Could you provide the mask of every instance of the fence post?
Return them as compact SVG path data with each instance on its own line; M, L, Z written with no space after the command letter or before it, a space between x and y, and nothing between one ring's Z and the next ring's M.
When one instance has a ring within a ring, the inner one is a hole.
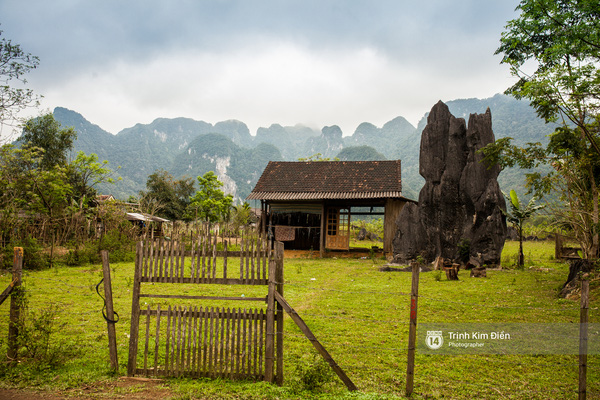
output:
M581 297L580 320L579 345L579 400L586 400L587 384L587 364L588 342L588 326L589 316L588 312L589 306L589 282L587 274L582 276L581 281Z
M141 276L143 260L143 248L144 250L143 242L139 241L137 244L136 249L135 267L132 298L132 307L130 331L129 354L128 360L127 375L131 377L136 374L139 329L139 317L140 313L139 302L139 298L141 286Z
M420 264L416 262L411 262L412 272L411 295L410 317L407 361L406 392L406 396L411 396L413 392L414 382L415 353L416 345L417 314L418 291Z
M277 355L276 366L277 369L276 382L279 386L283 384L283 316L283 306L277 301L276 328L277 332L276 351ZM277 241L275 243L275 270L276 292L283 296L283 285L284 277L283 273L284 259L284 246L283 242Z
M10 317L8 335L8 343L7 355L10 361L16 361L18 353L18 343L19 325L21 310L23 293L21 289L22 279L23 255L24 256L22 247L14 247L14 257L12 274L13 276L13 290L11 295L10 310Z
M267 305L265 351L265 381L273 383L274 379L274 363L275 345L274 347L275 339L274 319L275 311L275 300L274 293L276 289L275 266L275 261L270 253L268 260L268 288ZM271 245L268 243L269 252L271 252Z
M102 249L101 253L103 268L103 275L105 299L106 311L105 319L107 320L107 324L109 348L111 367L114 371L118 371L117 343L116 342L116 329L115 325L112 292L112 288L110 271L109 256L108 251Z

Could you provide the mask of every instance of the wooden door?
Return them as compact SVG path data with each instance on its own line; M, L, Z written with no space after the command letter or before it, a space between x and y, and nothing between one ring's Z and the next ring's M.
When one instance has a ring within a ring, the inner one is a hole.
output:
M350 210L347 208L328 208L327 213L326 240L326 248L336 250L349 250L350 226Z

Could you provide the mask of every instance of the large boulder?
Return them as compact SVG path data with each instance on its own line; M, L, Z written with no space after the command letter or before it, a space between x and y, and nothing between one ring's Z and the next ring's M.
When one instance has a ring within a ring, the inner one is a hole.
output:
M463 247L468 244L469 257L477 259L481 265L495 265L500 263L500 257L507 231L505 218L501 211L506 208L505 201L496 179L500 171L498 166L489 167L484 164L478 150L495 140L492 128L492 117L489 109L483 114L471 114L467 126L464 119L454 117L444 103L440 101L431 110L421 140L419 170L426 182L420 192L418 205L408 204L403 208L396 222L398 228L393 244L396 262L407 262L419 256L432 263L438 256L455 260L465 256Z

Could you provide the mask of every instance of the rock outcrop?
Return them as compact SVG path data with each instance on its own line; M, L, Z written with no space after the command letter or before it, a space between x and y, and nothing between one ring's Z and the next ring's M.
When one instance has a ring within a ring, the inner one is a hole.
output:
M455 260L466 257L465 251L469 251L469 257L477 259L481 265L495 265L500 263L500 257L507 231L505 218L500 209L506 209L505 201L497 181L500 169L496 166L489 168L481 161L483 156L476 151L495 140L492 128L492 117L489 109L483 114L471 114L467 127L464 119L454 117L444 103L440 101L432 108L421 138L419 173L426 181L420 193L418 205L410 203L406 204L396 222L398 230L393 243L396 262L406 262L420 256L430 263L438 256Z

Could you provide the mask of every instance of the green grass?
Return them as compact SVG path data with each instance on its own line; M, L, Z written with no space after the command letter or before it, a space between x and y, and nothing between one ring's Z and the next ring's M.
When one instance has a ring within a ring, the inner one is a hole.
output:
M285 320L284 360L285 382L283 387L245 381L171 379L166 382L177 399L302 399L306 398L389 399L402 398L405 390L406 364L411 275L403 272L379 272L383 259L304 259L285 259L285 297L358 387L360 393L348 393L337 377L317 369L319 359L311 344L287 316ZM579 322L579 305L577 301L560 299L557 294L568 273L568 265L553 261L553 242L525 242L526 265L524 270L509 268L514 262L519 243L507 242L502 256L504 270L488 271L488 278L469 278L469 271L459 271L459 281L448 281L432 272L420 274L418 322ZM25 362L2 370L0 386L59 390L78 388L116 378L109 368L106 324L101 314L102 302L94 289L102 276L100 265L73 268L62 267L25 274L24 283L27 290L30 312L57 306L53 343L70 357L51 369ZM479 356L430 356L417 353L416 360L414 398L464 398L559 399L576 397L578 369L576 356L499 355ZM126 369L133 275L133 263L111 264L115 309L121 317L116 326L120 367L117 375L126 375ZM191 294L221 293L225 295L261 296L266 292L262 287L175 285L176 292ZM588 398L600 398L600 356L589 356L588 383ZM8 320L8 301L1 306L0 329L1 346L5 352ZM301 381L310 376L322 377L318 390L306 391ZM164 284L144 286L142 290L167 293L171 288ZM589 322L600 322L600 316L593 295ZM0 278L0 289L10 283L10 274L4 273ZM234 303L204 303L198 305L237 307ZM166 301L156 299L162 306Z

